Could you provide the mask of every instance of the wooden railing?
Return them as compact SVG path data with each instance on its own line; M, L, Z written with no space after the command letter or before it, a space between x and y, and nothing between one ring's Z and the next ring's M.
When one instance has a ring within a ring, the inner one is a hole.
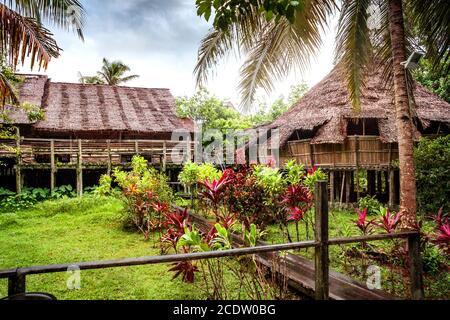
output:
M293 141L288 142L289 150L289 155L281 155L284 157L288 157L296 159L298 163L304 164L308 167L314 166L318 166L322 168L371 168L390 167L393 161L398 160L398 149L396 144L389 144L383 143L377 136L352 136L347 138L343 144L311 144L312 139Z
M416 299L423 299L422 263L419 250L420 236L417 232L406 232L345 238L328 239L328 203L327 182L321 181L316 183L315 199L315 240L292 243L268 245L219 251L215 251L134 258L115 260L99 261L28 267L22 267L0 271L0 278L8 278L8 292L9 296L26 293L26 277L30 275L63 272L76 269L86 270L133 266L188 261L249 255L254 255L259 253L276 252L294 249L315 248L315 298L319 300L329 299L329 245L335 245L365 242L399 238L408 239L408 245L411 298Z

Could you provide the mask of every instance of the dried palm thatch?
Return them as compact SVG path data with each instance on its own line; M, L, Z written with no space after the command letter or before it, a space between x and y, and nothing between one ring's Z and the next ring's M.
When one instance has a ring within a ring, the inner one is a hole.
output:
M39 121L33 125L33 131L42 136L56 134L60 135L81 134L90 134L94 139L96 134L112 134L119 133L140 135L140 136L161 134L168 135L178 129L183 129L193 132L193 124L191 120L178 118L175 113L175 100L168 89L155 89L69 83L60 83L52 82L46 76L26 75L20 89L20 101L42 106L45 111L45 120Z
M362 89L361 102L361 109L360 113L355 113L349 98L346 83L340 68L336 66L323 80L314 87L295 105L278 119L263 127L267 129L280 128L280 143L282 147L297 130L317 130L311 144L334 143L343 143L347 135L347 123L353 119L362 119L366 118L377 119L381 141L388 143L397 141L393 88L386 87L382 77L382 70L374 68L368 70L367 74L366 87ZM450 105L446 102L416 82L414 90L415 101L416 105L414 109L423 128L427 128L433 120L450 126ZM420 138L420 133L416 131L416 138Z

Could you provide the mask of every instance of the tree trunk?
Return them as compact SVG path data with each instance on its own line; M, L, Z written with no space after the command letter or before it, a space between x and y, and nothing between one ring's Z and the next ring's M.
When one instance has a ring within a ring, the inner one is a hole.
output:
M397 131L399 151L400 183L400 207L403 217L403 226L408 227L416 226L416 187L413 148L413 125L409 105L409 101L405 68L400 64L407 60L405 44L405 34L403 17L402 0L389 0L389 27L392 46L393 64L393 76Z

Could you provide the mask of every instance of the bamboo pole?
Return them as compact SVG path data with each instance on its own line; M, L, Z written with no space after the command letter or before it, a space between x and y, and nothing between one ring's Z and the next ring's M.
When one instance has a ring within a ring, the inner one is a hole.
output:
M56 178L55 174L56 174L55 154L55 144L54 140L51 140L50 143L50 148L51 152L50 157L51 168L50 173L50 189L52 194L53 194L56 184Z

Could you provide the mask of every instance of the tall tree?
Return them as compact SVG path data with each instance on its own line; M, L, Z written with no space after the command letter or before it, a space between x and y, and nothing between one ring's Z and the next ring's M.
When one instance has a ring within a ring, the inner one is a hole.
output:
M79 81L82 83L91 84L106 84L116 86L130 81L135 79L139 77L139 75L133 75L125 76L126 73L130 71L130 67L120 61L115 61L111 62L104 57L103 62L102 70L98 71L96 76L82 76L80 73L80 77Z
M450 7L447 0L428 1L424 0L342 0L339 9L340 13L336 46L336 60L340 65L346 79L350 98L353 106L357 112L360 108L361 93L365 84L364 73L372 60L381 61L385 69L386 81L391 81L393 86L396 114L397 133L399 145L401 184L401 210L408 226L416 225L416 188L414 174L413 147L413 116L410 106L411 92L407 83L410 76L401 63L407 59L409 44L404 16L407 15L408 24L417 30L427 40L422 44L434 66L438 66L437 61L444 60L444 64L450 60ZM196 0L199 15L203 16L208 20L214 10L214 27L201 43L196 70L198 83L203 83L218 60L225 57L232 49L247 55L247 59L241 69L241 81L239 87L241 92L243 104L248 107L252 102L257 88L261 87L268 91L272 89L275 81L287 75L293 67L305 68L309 63L310 57L316 54L321 44L321 32L329 23L329 18L337 12L337 0L305 0L301 1L271 0L238 1L212 0ZM375 18L379 27L372 31L369 24L369 18Z

